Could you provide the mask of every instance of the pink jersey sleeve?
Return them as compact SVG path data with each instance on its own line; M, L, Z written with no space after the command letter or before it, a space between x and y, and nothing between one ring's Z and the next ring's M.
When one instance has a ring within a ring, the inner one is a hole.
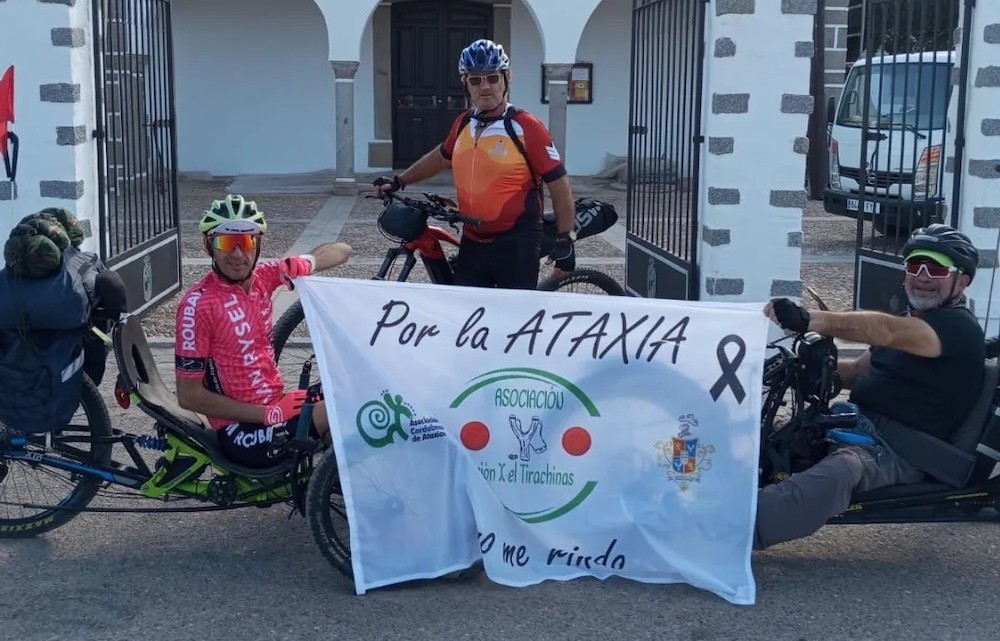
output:
M197 289L188 292L177 309L175 323L175 371L179 377L202 378L205 374L209 358L211 356L213 324L209 304L199 304L203 294L203 290Z

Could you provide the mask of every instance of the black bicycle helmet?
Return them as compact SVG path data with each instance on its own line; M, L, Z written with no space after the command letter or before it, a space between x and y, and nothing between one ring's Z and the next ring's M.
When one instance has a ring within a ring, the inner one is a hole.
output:
M394 240L402 242L410 242L417 239L426 228L427 215L420 211L402 202L393 202L380 213L377 222L378 226L382 233Z
M903 249L903 257L909 256L915 250L926 250L938 252L951 258L957 268L970 276L970 283L974 277L979 260L979 253L967 235L946 224L935 223L928 226L914 230Z

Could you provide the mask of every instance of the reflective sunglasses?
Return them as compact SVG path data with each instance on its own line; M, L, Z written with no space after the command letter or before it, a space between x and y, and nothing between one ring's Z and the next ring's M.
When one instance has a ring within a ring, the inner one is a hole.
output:
M254 234L220 234L211 237L212 246L216 249L223 252L228 253L239 247L243 253L250 253L256 250L259 242L259 236Z
M490 74L485 76L468 76L467 79L469 84L473 86L480 86L484 79L491 85L495 85L499 83L501 76L500 74Z
M959 270L955 267L946 266L927 258L920 258L907 261L905 264L906 273L915 277L919 276L921 271L924 271L929 278L936 279L942 279Z

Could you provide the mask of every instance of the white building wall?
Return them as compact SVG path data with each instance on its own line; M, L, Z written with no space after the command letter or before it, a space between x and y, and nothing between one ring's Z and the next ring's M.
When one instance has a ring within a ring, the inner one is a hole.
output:
M173 0L173 18L178 160L179 172L206 171L216 175L234 175L244 173L299 173L331 168L335 157L335 121L334 76L329 62L326 23L314 0ZM362 137L366 145L372 128L369 123ZM358 117L371 109L356 109Z
M326 22L315 0L213 0L173 0L173 17L178 154L180 172L208 172L219 176L247 173L296 173L332 169L335 162L335 130L334 77L329 62ZM574 60L594 62L594 103L568 105L567 166L571 174L592 174L604 169L606 154L625 155L629 82L630 0L604 0L587 23ZM509 42L514 68L512 101L547 122L549 107L541 102L542 35L532 13L523 0L513 0ZM360 65L355 78L355 167L360 173L385 168L368 166L368 145L375 137L372 73L373 47L391 47L391 42L373 43L370 19L361 34ZM236 145L237 154L224 140L253 140ZM327 10L335 12L345 9L338 5Z
M567 109L567 143L568 169L572 174L587 175L598 173L604 169L607 154L622 156L627 154L630 81L629 73L631 46L631 0L604 0L596 9L584 31L577 52L577 61L594 63L593 104L568 104Z
M25 216L47 207L64 207L86 223L91 234L84 242L84 250L98 251L96 150L91 133L95 127L93 61L89 2L77 2L70 7L65 4L0 0L0 76L13 64L15 70L14 111L16 120L11 129L21 141L16 186L7 181L5 172L0 169L0 240L5 241L15 223Z
M511 102L520 108L530 111L544 123L548 121L548 105L541 102L541 86L543 51L542 36L529 10L521 0L516 0L512 3L511 14L509 53L512 65L512 84L509 98ZM502 43L506 49L508 44Z
M956 167L954 158L947 159L943 193L951 197L956 170L961 176L958 229L968 234L980 253L980 264L975 279L967 291L974 310L989 337L997 336L1000 331L1000 279L995 278L998 261L997 248L1000 244L1000 2L976 2L971 31L960 35L964 43L969 46L970 59L967 80L966 146L961 166ZM949 108L949 122L953 124L945 149L955 150L954 142L958 92L952 92ZM962 61L960 55L955 61L958 67ZM961 78L956 70L954 80Z

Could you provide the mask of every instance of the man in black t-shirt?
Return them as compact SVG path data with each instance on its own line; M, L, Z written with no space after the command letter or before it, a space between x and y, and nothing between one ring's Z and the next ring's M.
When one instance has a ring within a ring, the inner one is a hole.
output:
M979 254L967 236L944 224L935 224L915 230L903 249L906 271L904 285L910 312L900 317L873 311L808 312L786 298L767 303L764 313L784 329L800 333L808 331L872 346L858 358L837 362L843 386L851 390L849 409L859 412L858 427L872 437L871 445L842 445L808 469L759 491L754 549L810 535L849 507L853 494L886 486L922 482L926 472L896 453L902 439L923 439L925 434L947 442L973 407L980 391L985 363L984 333L967 306L964 291L975 275Z

